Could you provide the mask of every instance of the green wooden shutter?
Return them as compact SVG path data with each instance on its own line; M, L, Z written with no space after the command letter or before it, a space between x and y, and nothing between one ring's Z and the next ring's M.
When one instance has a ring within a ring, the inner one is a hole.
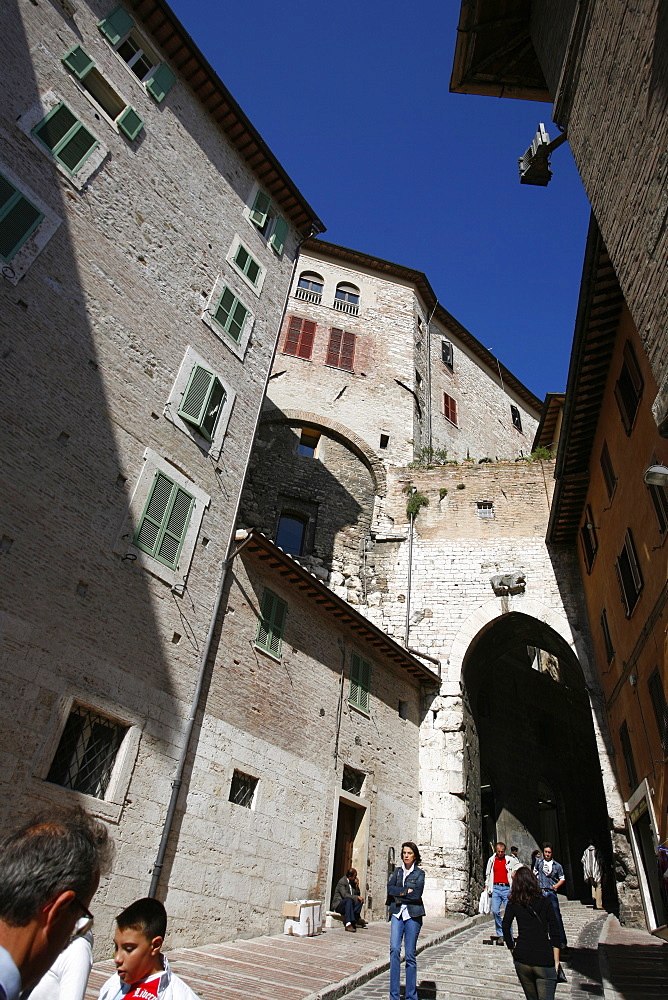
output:
M361 659L359 655L353 652L351 655L351 671L350 680L349 701L354 705L359 706L360 690L359 680Z
M199 365L194 365L181 404L178 410L178 414L198 428L202 425L213 381L215 377L212 372Z
M171 568L176 568L179 556L194 504L194 498L161 472L156 472L148 500L133 541L135 545Z
M16 189L7 179L0 175L0 259L9 262L43 219L43 214Z
M360 706L363 710L368 712L370 708L370 685L371 665L369 661L361 658L359 678L360 694Z
M152 72L151 76L145 83L146 89L159 104L162 101L174 83L176 79L175 75L166 63L161 63Z
M121 6L117 6L107 17L98 23L98 28L107 38L111 44L115 46L134 26L134 22L130 15Z
M278 658L280 658L282 645L282 639L287 613L287 603L267 588L265 588L260 609L260 618L255 643Z
M132 107L128 105L117 120L117 123L119 127L129 139L134 140L138 135L144 126L142 119Z
M250 213L250 218L253 223L260 228L264 226L271 203L271 198L265 192L259 191L256 195L254 203Z
M73 175L79 169L88 157L99 144L98 140L89 132L64 103L60 103L33 129L33 134Z
M78 79L82 79L95 65L93 60L80 45L75 45L61 60L67 67Z
M248 311L227 286L222 293L213 316L215 320L235 342L239 343L247 317Z
M250 254L242 244L239 244L234 259L235 262L240 269L249 279L254 284L256 284L260 272L261 266Z
M281 216L279 216L276 221L273 233L269 243L278 256L282 255L288 230L288 225L285 219Z
M222 384L218 378L214 378L205 411L201 426L201 431L203 435L207 440L211 441L219 417L224 405L226 398L226 393Z

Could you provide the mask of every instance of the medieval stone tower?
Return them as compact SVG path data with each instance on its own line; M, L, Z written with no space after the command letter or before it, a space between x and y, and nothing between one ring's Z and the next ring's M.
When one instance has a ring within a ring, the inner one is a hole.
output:
M241 507L241 524L261 530L385 632L440 669L441 691L422 705L419 783L421 804L418 830L396 830L396 840L416 836L429 872L428 895L432 912L469 910L480 884L483 864L497 837L518 845L525 861L536 843L550 838L565 867L571 896L581 889L579 855L594 835L618 861L618 897L624 906L631 863L624 832L623 806L615 782L576 569L568 553L546 548L545 538L553 485L551 464L529 460L541 402L440 305L423 273L320 241L307 242L296 270Z

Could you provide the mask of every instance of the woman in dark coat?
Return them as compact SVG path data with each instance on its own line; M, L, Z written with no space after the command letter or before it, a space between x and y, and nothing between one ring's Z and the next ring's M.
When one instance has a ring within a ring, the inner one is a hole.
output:
M553 908L549 900L543 896L535 875L523 865L515 873L502 923L504 940L512 953L516 971L527 1000L554 1000L559 962L560 931ZM517 923L518 935L514 940L511 931L514 919Z
M417 987L416 946L425 911L422 902L425 874L418 866L421 860L417 846L412 842L403 842L401 853L403 864L395 869L389 880L387 888L390 919L390 1000L400 1000L400 958L402 937L404 942L406 978L405 1000L418 1000Z

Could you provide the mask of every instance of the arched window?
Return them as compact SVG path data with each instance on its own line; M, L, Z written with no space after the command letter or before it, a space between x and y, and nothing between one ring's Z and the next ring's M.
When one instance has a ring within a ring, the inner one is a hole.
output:
M321 302L324 283L323 277L317 273L307 271L301 273L295 293L297 298L317 304Z
M276 537L276 544L286 553L297 556L302 555L304 546L306 527L309 519L287 512L280 515Z
M359 311L360 291L358 287L348 283L339 283L336 288L335 299L333 304L335 309L353 315L357 315Z

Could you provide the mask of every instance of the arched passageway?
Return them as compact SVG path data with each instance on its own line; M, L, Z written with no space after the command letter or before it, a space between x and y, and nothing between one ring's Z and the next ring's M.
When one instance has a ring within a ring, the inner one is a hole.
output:
M571 648L560 635L543 621L515 611L492 621L472 640L463 663L463 685L471 718L467 727L469 746L469 789L481 788L480 802L470 793L469 837L470 869L475 879L493 849L494 839L518 846L520 860L529 863L532 850L546 840L554 844L554 855L565 867L568 897L579 898L585 893L580 858L592 836L609 859L612 855L607 810L588 694L582 670Z

